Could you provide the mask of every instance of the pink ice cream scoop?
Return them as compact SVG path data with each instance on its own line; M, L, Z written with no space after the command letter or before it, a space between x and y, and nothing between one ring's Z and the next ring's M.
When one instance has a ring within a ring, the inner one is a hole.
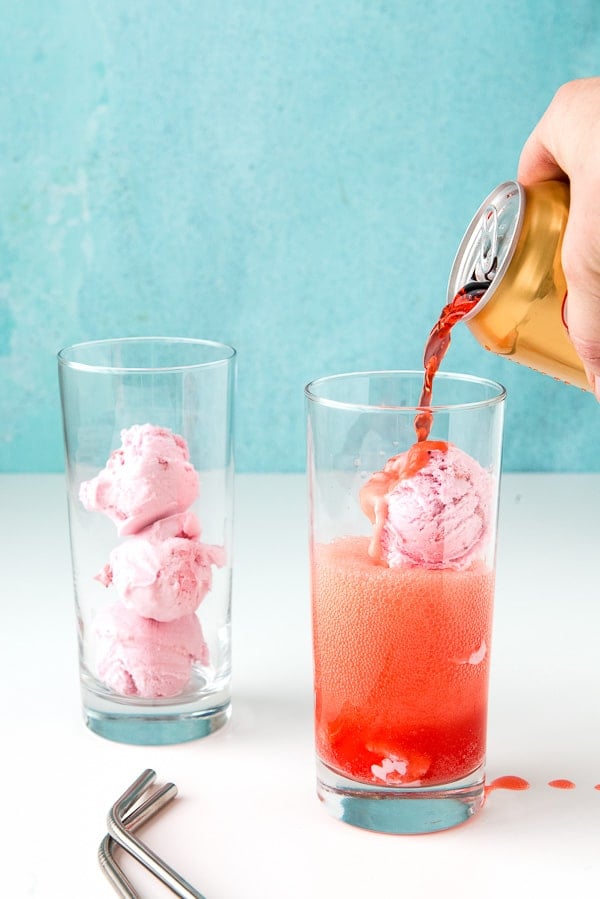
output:
M370 550L371 554L384 560L390 568L403 565L424 567L430 569L464 569L484 554L489 533L492 502L492 480L490 474L473 458L452 444L439 441L423 441L388 462L383 472L376 473L364 489L363 506L375 524L374 535Z
M106 586L113 584L124 605L141 616L163 622L171 621L194 612L212 586L212 565L222 567L225 563L225 550L221 547L202 543L199 539L200 525L194 513L186 512L158 521L123 542L111 551L108 563L96 578Z
M166 428L145 424L135 425L121 431L122 446L111 454L105 466L96 477L81 484L79 498L86 509L103 512L114 521L120 535L134 534L159 519L187 510L198 496L199 478L189 459L188 447L185 439Z
M96 671L100 680L120 695L150 698L173 697L181 693L189 682L193 662L208 663L208 650L204 640L200 623L196 615L191 614L170 622L161 622L141 617L118 602L100 612L94 622L97 641Z

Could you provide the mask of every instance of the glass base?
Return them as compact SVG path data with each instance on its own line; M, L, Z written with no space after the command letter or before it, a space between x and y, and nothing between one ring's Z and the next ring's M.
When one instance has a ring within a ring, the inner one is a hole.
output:
M81 692L84 720L89 729L104 738L118 742L137 745L165 745L182 743L202 738L221 729L230 718L231 691L228 679L212 683L212 689L208 690L204 681L196 683L191 680L187 690L175 697L153 699L120 695L109 690L84 671L81 681Z
M222 728L229 719L231 711L230 703L218 708L185 711L171 708L118 707L111 709L103 709L84 707L84 721L91 731L107 739L118 742L136 745L165 745L182 743L206 737Z
M399 834L426 834L449 829L468 821L482 808L485 799L484 782L484 768L480 767L466 777L455 782L427 787L410 786L402 788L370 785L349 779L332 770L317 759L317 792L326 809L334 818L361 828L382 833Z

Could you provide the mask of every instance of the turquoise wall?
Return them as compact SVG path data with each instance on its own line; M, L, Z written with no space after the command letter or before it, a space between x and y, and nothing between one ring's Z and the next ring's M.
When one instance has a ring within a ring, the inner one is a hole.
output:
M59 471L63 464L55 352L73 341L128 335L184 335L224 340L239 349L237 456L239 470L302 470L304 463L303 383L314 377L349 369L420 366L424 338L443 304L449 271L459 239L479 203L498 182L515 176L521 145L561 82L600 70L600 4L595 0L508 0L504 2L365 0L0 0L0 471ZM459 328L445 366L500 379L509 389L504 467L508 470L600 470L600 409L590 396L485 353L464 328Z

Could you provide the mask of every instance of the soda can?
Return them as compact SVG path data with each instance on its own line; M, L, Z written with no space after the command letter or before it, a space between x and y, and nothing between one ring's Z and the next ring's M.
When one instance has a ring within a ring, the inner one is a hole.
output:
M569 210L569 186L563 182L549 181L526 187L515 181L501 183L484 201L467 228L455 258L448 283L448 302L470 281L488 285L473 309L462 318L483 348L560 380L590 390L583 365L569 338L564 316L567 287L561 263L562 243Z

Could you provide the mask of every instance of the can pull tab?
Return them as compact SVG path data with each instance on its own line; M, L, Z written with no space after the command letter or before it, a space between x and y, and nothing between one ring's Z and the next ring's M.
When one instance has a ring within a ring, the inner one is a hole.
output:
M484 211L482 218L480 231L481 237L479 252L474 272L476 280L481 281L485 280L489 281L493 279L497 263L498 243L498 211L495 205L489 204Z

